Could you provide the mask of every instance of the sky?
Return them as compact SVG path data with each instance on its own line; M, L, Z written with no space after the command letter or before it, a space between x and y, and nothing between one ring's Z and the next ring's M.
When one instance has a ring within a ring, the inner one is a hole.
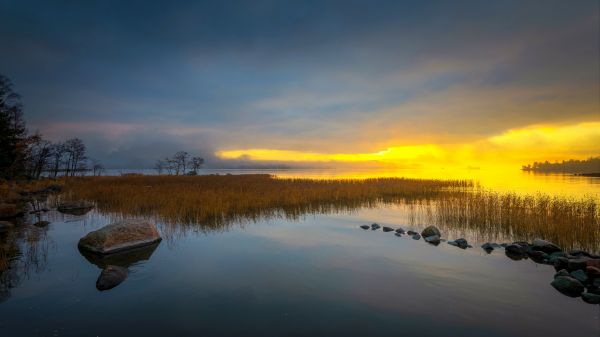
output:
M180 150L205 157L208 167L234 167L242 165L351 166L388 166L392 167L521 165L537 160L581 159L600 154L600 2L596 0L558 1L216 1L0 1L0 72L11 79L23 99L28 127L54 141L79 136L87 144L90 156L113 168L151 167L155 161Z

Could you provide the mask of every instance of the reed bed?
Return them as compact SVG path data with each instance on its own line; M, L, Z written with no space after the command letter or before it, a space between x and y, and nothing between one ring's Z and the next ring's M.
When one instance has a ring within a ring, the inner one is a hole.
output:
M386 178L343 180L281 179L266 175L229 175L225 176L138 176L116 177L87 177L69 181L61 198L73 200L88 200L96 203L100 211L124 217L130 216L151 217L166 224L187 225L206 230L222 230L234 222L276 217L295 219L305 214L343 212L355 210L362 207L375 207L381 204L410 204L411 219L425 219L426 224L435 224L453 231L474 233L483 238L511 238L515 240L530 240L536 236L554 241L568 248L579 248L597 251L600 245L600 209L598 200L591 197L578 199L543 195L520 195L512 193L499 193L483 190L470 181L450 180Z

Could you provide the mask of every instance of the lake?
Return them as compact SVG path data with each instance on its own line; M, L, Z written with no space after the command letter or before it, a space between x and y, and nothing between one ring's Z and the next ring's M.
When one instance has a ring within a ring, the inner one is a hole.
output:
M82 255L77 248L77 241L87 233L119 219L119 215L93 211L78 216L49 211L40 218L52 222L46 229L22 224L15 231L0 233L0 242L14 252L8 266L0 275L0 330L3 336L228 336L251 335L265 336L348 335L381 336L600 336L600 307L561 294L550 285L556 271L552 266L536 263L530 259L512 261L498 248L488 255L480 246L488 238L476 229L442 228L442 237L452 240L464 236L474 248L463 250L443 242L437 246L379 230L362 230L358 226L374 223L419 231L424 224L415 224L406 205L382 203L347 211L304 214L296 218L277 216L238 220L218 228L197 224L178 225L157 223L164 240L158 245L121 257L120 263L130 271L124 283L107 291L98 291L95 285L104 262ZM573 197L582 185L586 193L595 191L599 185L591 178L523 174L522 181L531 181L519 191L526 193L537 182L548 180L548 184ZM277 174L287 177L307 172L287 172ZM503 234L496 239L509 241L512 237ZM507 189L520 187L507 180ZM493 187L491 181L481 185Z

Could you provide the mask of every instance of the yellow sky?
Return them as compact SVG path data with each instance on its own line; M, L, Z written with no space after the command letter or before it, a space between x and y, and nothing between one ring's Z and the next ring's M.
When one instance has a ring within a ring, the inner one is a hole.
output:
M511 129L499 134L465 143L454 143L450 144L428 143L407 145L399 144L391 144L377 152L363 153L334 153L262 148L250 149L237 149L216 152L221 159L247 159L255 161L270 161L313 163L354 164L365 164L398 167L423 166L452 166L459 167L476 166L480 167L504 165L515 166L535 161L571 159L582 159L600 154L600 120L564 125L535 125L519 129Z

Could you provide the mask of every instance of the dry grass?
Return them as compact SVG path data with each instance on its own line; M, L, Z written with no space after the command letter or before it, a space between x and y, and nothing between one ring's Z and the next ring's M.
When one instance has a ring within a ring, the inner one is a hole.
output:
M277 179L266 175L234 175L230 176L202 176L190 177L178 176L88 177L69 181L62 197L74 200L87 200L96 202L100 211L107 212L120 216L134 216L153 217L166 224L199 225L204 230L216 230L224 228L235 221L280 216L293 219L308 213L327 213L353 210L362 207L373 207L382 203L403 203L417 206L411 207L412 217L456 231L468 231L486 239L502 237L524 240L540 237L551 240L570 248L580 248L597 251L600 245L600 223L599 200L591 198L573 199L543 195L526 196L507 193L495 193L476 188L472 182L391 178L356 180Z

